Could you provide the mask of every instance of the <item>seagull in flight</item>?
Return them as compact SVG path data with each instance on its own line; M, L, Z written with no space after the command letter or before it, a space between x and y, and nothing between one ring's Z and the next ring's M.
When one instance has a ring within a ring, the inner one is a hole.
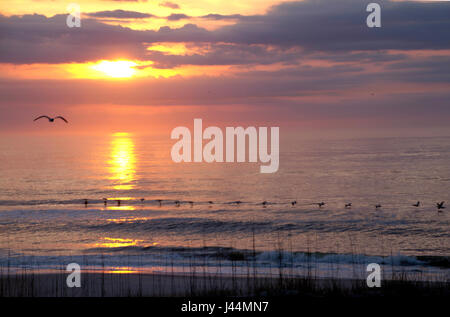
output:
M447 208L444 206L444 203L446 202L443 201L439 203L436 203L436 206L438 210Z
M421 206L420 205L420 201L417 201L417 203L412 205L412 206L417 207Z
M64 117L60 116L58 116L54 118L48 117L50 116L43 115L41 116L40 116L34 119L33 121L36 121L42 118L47 118L49 122L54 122L56 118L57 119L60 119L64 121L65 123L69 123L68 122Z

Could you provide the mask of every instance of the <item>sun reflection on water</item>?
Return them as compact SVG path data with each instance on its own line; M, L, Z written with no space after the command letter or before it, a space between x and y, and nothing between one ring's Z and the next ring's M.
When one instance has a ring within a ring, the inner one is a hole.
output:
M102 238L103 242L101 243L97 243L96 242L95 247L109 248L126 247L131 246L136 246L142 243L144 241L142 240L131 239L115 238L111 238L106 237Z
M104 273L111 274L128 274L141 273L137 270L132 270L127 267L114 267L110 269L104 271Z
M114 189L119 190L129 190L135 188L132 183L135 179L136 171L136 166L135 145L129 133L115 133L111 142L111 158L109 162L109 169L112 176L109 178L115 182Z
M123 217L119 218L113 218L107 219L108 222L117 223L132 223L142 221L146 221L154 219L154 217Z
M106 210L117 211L132 211L136 210L136 207L134 206L108 206L107 205Z

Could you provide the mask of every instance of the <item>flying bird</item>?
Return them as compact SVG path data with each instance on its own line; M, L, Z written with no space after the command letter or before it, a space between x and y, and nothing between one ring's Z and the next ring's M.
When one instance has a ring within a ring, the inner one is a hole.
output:
M325 205L325 203L323 202L318 202L320 203L316 203L319 207L319 208Z
M436 206L438 210L447 208L444 206L444 203L446 202L443 201L439 203L436 203Z
M293 206L297 204L297 201L292 201L291 204Z
M42 118L47 118L49 122L54 122L56 118L57 119L60 119L64 121L65 123L69 123L68 122L64 117L60 116L58 116L54 118L48 117L50 116L43 115L41 116L40 116L34 119L33 121L36 121Z
M374 206L376 207L374 208L378 209L382 207L382 205L380 204L378 204Z
M416 201L418 202L416 203L411 206L418 207L420 206L420 201Z
M351 208L352 207L352 203L346 203L345 206L345 208Z

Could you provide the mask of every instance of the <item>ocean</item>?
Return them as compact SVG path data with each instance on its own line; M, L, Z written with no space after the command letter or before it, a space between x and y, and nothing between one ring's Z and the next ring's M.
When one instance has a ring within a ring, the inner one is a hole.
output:
M435 202L450 201L450 137L406 138L352 138L312 139L281 136L279 171L272 174L260 174L258 163L173 163L169 154L174 140L122 132L103 136L69 135L2 135L0 139L0 269L2 273L26 270L40 272L63 270L68 263L79 263L84 270L119 273L144 272L247 274L250 269L260 275L275 275L282 271L292 275L314 274L319 277L360 278L366 275L366 264L379 263L385 275L405 272L417 279L449 280L450 232L449 209L437 210ZM319 207L316 203L324 201L326 205ZM411 206L418 201L422 202L419 207ZM352 208L345 208L345 204L352 202Z

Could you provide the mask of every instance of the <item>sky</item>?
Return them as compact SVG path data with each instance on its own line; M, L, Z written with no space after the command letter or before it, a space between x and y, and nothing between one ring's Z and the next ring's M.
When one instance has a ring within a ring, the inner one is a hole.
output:
M177 126L192 124L194 118L202 118L205 125L240 126L280 126L281 130L306 131L313 133L344 131L353 135L368 132L377 135L396 134L422 136L450 134L450 1L375 1L381 5L381 28L367 28L366 21L368 0L314 0L292 1L260 0L146 0L108 0L88 1L14 0L0 2L0 132L23 132L56 131L51 126L31 122L39 114L62 115L70 120L70 132L93 132L142 131L152 133L166 133ZM69 28L66 23L68 3L76 2L81 7L81 27ZM61 131L68 128L60 125L56 129Z

